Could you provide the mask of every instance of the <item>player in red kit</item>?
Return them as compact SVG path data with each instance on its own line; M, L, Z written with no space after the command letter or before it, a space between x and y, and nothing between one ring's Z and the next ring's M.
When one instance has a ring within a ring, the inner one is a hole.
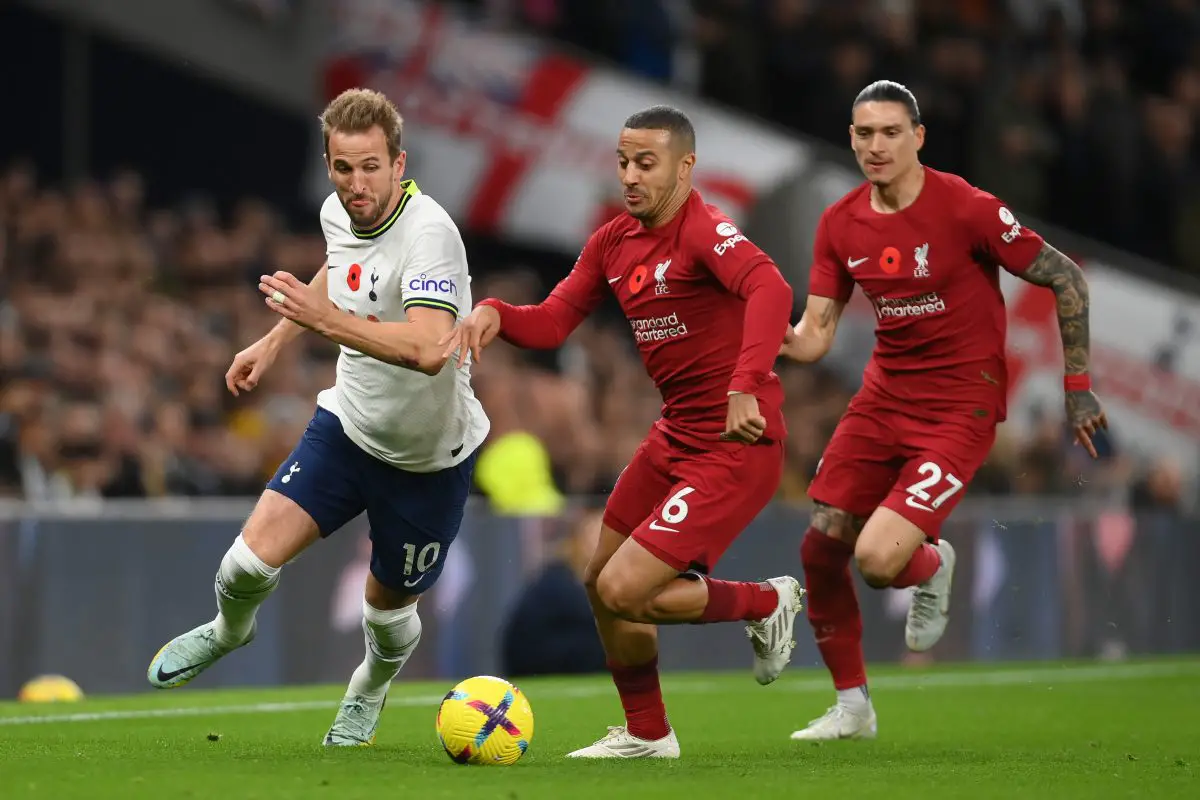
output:
M460 363L498 337L525 348L556 348L612 292L624 310L645 366L664 399L663 412L621 475L606 505L600 539L584 580L627 721L594 744L569 755L590 758L679 757L679 744L666 716L658 675L657 625L745 620L754 651L754 675L761 685L775 680L791 657L795 616L802 608L803 589L789 575L762 582L729 582L706 577L726 549L774 496L782 473L784 433L781 385L772 368L788 326L793 294L772 261L690 186L696 137L689 119L679 110L657 106L630 116L620 134L616 158L627 211L592 234L571 271L540 305L515 307L494 299L482 300L449 341L448 354L457 349Z
M916 100L903 85L883 80L865 88L852 105L851 144L867 181L826 210L816 231L809 297L802 320L786 338L780 353L803 363L816 362L829 350L840 316L856 284L871 301L877 316L877 342L860 390L849 405L823 455L808 493L817 505L801 546L810 618L822 656L832 675L839 700L825 715L791 736L799 741L875 737L877 726L868 688L861 643L862 621L849 569L851 558L870 587L915 587L906 625L906 642L913 651L926 651L942 637L947 623L955 553L938 532L992 448L996 426L1006 416L1006 313L997 270L1002 269L1055 292L1065 361L1066 410L1077 440L1095 457L1091 436L1108 423L1088 380L1089 346L1088 287L1079 267L1019 221L1001 201L956 176L929 169L917 159L924 137Z

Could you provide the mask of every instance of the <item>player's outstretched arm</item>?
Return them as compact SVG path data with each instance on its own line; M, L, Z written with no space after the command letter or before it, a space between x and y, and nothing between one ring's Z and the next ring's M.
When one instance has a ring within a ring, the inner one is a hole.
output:
M497 337L516 346L528 349L556 349L600 303L608 290L602 266L603 240L602 229L589 239L572 269L557 285L543 302L535 305L512 305L495 298L487 298L479 302L469 316L440 342L446 359L457 353L457 366L462 367L469 352L477 363L481 357L481 351Z
M378 322L358 317L336 307L328 297L327 290L306 285L289 273L281 272L261 276L259 287L265 296L268 307L296 325L313 330L330 340L383 362L431 375L437 374L445 363L438 341L453 328L454 316L446 310L418 306L407 309L405 322Z
M271 366L282 347L296 338L306 328L284 317L265 336L237 354L225 376L227 388L235 396L239 396L239 390L250 391L254 389L264 373ZM327 295L327 282L328 262L325 262L308 285L312 290L322 296Z
M824 357L832 346L839 321L847 303L835 299L810 294L807 300L805 310L799 323L785 334L785 338L780 350L780 355L802 363L814 363Z
M1085 275L1074 261L1047 243L1042 248L1030 266L1017 275L1032 284L1049 288L1055 293L1058 320L1063 349L1065 370L1064 385L1068 418L1075 432L1076 440L1094 457L1098 456L1090 438L1101 428L1107 428L1107 419L1098 399L1091 390L1089 377L1090 351L1089 291Z

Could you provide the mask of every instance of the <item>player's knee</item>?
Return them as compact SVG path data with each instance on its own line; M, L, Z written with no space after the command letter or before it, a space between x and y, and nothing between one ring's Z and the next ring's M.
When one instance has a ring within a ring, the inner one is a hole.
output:
M644 618L647 602L643 588L612 570L603 570L596 580L596 594L606 609L620 618L636 620Z
M260 560L273 567L280 567L294 558L320 536L319 530L312 518L294 500L268 490L259 501L241 532L245 544Z
M879 589L888 587L903 568L905 561L896 554L890 553L876 548L859 546L855 551L855 559L856 565L865 582L873 588Z
M826 536L843 542L850 545L854 544L862 527L861 520L846 511L821 504L819 504L813 514L811 524L812 529Z

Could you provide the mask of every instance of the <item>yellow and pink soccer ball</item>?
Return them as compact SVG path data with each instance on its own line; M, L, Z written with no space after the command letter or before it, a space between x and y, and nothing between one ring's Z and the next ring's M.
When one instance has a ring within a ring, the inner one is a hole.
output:
M533 712L527 698L517 687L499 677L477 676L462 681L447 694L440 704L436 721L436 731L443 747L450 759L459 764L508 766L516 762L524 755L532 739L534 728Z

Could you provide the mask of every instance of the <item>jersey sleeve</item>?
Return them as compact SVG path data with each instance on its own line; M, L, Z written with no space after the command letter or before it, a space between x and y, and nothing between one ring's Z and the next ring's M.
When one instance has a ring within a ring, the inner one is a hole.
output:
M773 263L770 258L729 220L719 215L705 217L691 225L687 235L691 242L695 258L701 263L732 293L742 297L742 284L753 268L764 263Z
M813 257L809 275L809 295L828 298L845 303L852 295L855 284L846 266L842 264L834 249L829 231L831 214L828 208L821 216L815 234L813 248Z
M416 236L407 255L402 275L402 298L404 310L421 307L445 310L457 319L462 294L469 281L465 247L457 231L447 225L438 224L430 226Z
M535 305L514 306L494 298L483 299L479 304L494 307L500 315L500 338L519 347L534 349L555 349L562 345L570 334L602 301L607 287L604 275L604 228L590 236L569 274L562 279L543 302Z
M986 253L991 260L1011 273L1018 275L1025 271L1037 257L1045 243L1042 237L1035 231L1022 225L1011 210L992 194L974 187L968 187L968 194L958 206L960 210L960 219L965 229L970 232L973 248Z
M605 228L602 228L591 235L581 251L571 271L553 289L548 300L557 300L577 310L585 318L599 306L608 290L605 278L604 257Z

